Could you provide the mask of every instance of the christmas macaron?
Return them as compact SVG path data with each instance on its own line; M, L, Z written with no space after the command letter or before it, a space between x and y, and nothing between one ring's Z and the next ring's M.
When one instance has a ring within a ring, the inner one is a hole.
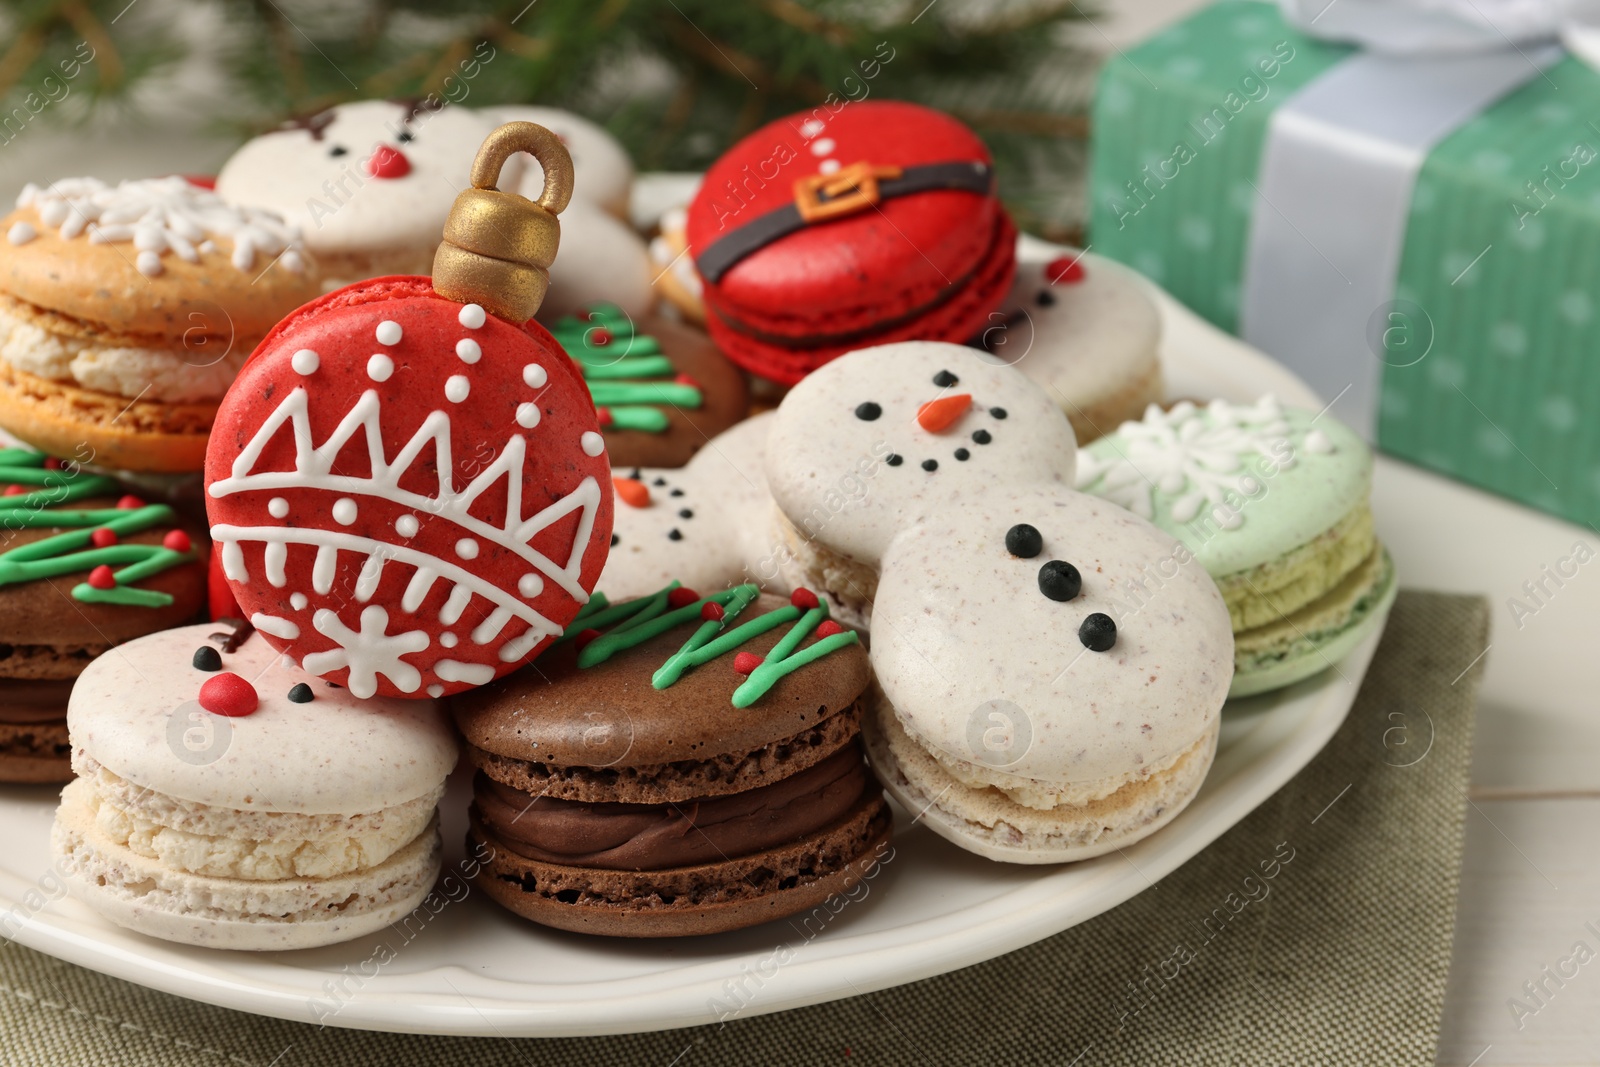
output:
M996 359L966 346L935 342L908 342L855 351L823 367L789 392L780 405L767 440L766 470L776 509L774 527L779 566L790 586L807 586L825 594L844 619L865 621L870 617L881 558L893 537L915 521L976 506L981 492L996 484L1046 483L1070 487L1076 450L1072 429L1062 412L1040 387Z
M381 930L418 907L433 885L441 859L436 807L458 751L447 720L432 701L360 698L301 670L247 628L213 623L170 630L140 639L90 665L74 689L69 715L76 780L63 791L52 834L53 851L72 895L115 924L165 940L218 949L266 950L307 948L344 941Z
M687 237L713 337L728 356L754 374L789 385L850 349L905 340L966 341L988 324L1013 281L1016 230L997 198L991 155L974 133L949 115L908 103L864 101L828 114L821 109L780 119L748 135L710 167L688 211Z
M270 208L300 228L331 286L389 274L429 274L446 218L458 192L467 187L474 155L496 124L477 112L457 106L430 107L411 101L368 100L339 105L291 122L247 142L224 164L216 180L217 193L233 203ZM515 189L523 163L513 157L502 176L502 188Z
M76 679L91 661L121 643L192 620L205 603L205 567L200 534L182 523L171 507L132 496L112 478L80 472L77 467L26 449L0 449L0 642L6 650L0 674L0 782L63 782L71 778L67 729L68 700Z
M770 591L789 592L780 563L780 545L772 538L773 503L764 474L766 438L774 416L769 412L744 420L712 440L684 468L614 468L615 507L611 549L597 587L615 600L645 596L675 579L695 588L718 588L751 581Z
M887 848L890 811L862 760L857 734L869 667L858 636L830 620L815 596L800 590L787 602L746 585L702 595L673 583L646 598L612 605L593 601L562 641L533 667L453 700L455 718L477 768L469 839L494 854L478 884L497 902L532 921L569 930L615 936L659 937L721 932L781 918L816 906L868 876Z
M551 332L580 368L596 405L611 462L616 466L681 467L714 437L745 417L749 403L744 377L702 333L661 317L634 317L615 304L601 304L554 321Z
M1087 252L1075 251L1043 260L1019 260L1016 279L999 320L979 335L980 345L1040 385L1067 415L1080 445L1110 432L1126 420L1138 418L1149 404L1161 401L1163 383L1158 353L1161 337L1161 319L1146 281L1122 265Z
M1218 400L1202 407L1185 401L1166 411L1155 407L1079 453L1078 485L1151 521L1181 541L1222 590L1235 631L1236 665L1231 695L1244 696L1288 685L1333 666L1366 636L1382 626L1397 589L1392 561L1376 536L1369 502L1372 454L1355 433L1329 415L1283 405L1270 396L1245 406Z
M903 528L885 552L873 615L872 666L881 694L867 725L869 755L887 789L933 831L979 856L1032 865L1084 859L1123 848L1168 824L1196 795L1212 762L1234 661L1229 613L1216 586L1177 540L1115 504L1056 485L996 485L957 508L949 508Z
M109 467L138 471L189 472L199 470L217 405L255 344L283 315L321 291L317 267L300 246L299 232L269 211L234 205L180 177L107 183L91 178L70 178L24 188L14 211L0 222L0 425L40 449Z
M437 279L400 277L367 281L327 295L287 317L259 347L221 408L206 467L207 511L227 582L245 615L277 649L291 653L307 671L346 686L357 696L440 696L511 672L555 638L586 601L604 562L611 531L610 470L595 410L570 359L540 325L515 323L436 293Z

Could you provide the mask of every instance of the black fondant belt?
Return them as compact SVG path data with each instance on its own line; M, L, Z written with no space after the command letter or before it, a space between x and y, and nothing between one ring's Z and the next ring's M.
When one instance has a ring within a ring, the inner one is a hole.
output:
M720 237L695 258L696 269L703 279L714 284L741 260L781 238L819 222L860 212L886 199L935 190L957 190L989 195L993 184L992 167L980 161L959 161L900 167L856 163L830 174L817 174L795 182L795 201L762 215Z

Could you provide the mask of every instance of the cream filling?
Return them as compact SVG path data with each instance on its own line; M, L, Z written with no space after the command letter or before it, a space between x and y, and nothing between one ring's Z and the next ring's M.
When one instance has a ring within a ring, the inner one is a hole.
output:
M178 351L108 345L90 339L54 333L33 322L21 319L0 310L0 358L19 370L52 381L72 383L90 390L135 399L183 403L213 402L221 399L249 355L248 347L233 345L219 338L197 339L193 347Z

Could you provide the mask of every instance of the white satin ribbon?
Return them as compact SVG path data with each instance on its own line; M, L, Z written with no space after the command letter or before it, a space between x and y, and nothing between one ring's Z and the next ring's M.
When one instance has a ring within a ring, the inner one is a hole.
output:
M1549 47L1426 58L1360 53L1336 65L1287 99L1271 118L1259 173L1242 288L1239 324L1241 336L1289 366L1334 405L1335 414L1371 441L1375 436L1382 362L1367 343L1368 323L1393 297L1414 183L1428 152L1445 136L1562 57L1560 48Z
M1566 49L1600 70L1600 0L1278 0L1287 20L1305 33L1325 39L1357 44L1367 50L1398 55L1445 55L1510 50L1560 41Z

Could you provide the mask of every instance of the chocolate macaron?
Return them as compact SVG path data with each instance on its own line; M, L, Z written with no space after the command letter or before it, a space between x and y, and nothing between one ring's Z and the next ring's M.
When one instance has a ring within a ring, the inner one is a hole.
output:
M858 730L870 669L857 633L837 625L808 590L785 600L746 584L703 597L674 583L651 596L611 606L598 593L561 640L534 665L454 699L454 715L477 769L468 845L493 851L484 890L509 910L546 926L612 936L666 937L736 930L812 908L868 876L887 848L891 817L881 791L863 762Z
M185 530L172 507L127 495L119 482L27 449L0 449L0 783L53 783L71 780L67 719L68 700L76 678L90 662L117 644L187 622L201 609L206 597L205 563L196 533Z

